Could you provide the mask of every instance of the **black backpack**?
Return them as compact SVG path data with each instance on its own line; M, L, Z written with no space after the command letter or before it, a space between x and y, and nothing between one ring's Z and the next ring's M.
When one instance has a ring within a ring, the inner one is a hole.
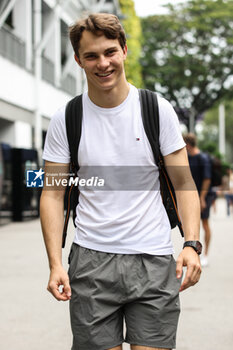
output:
M222 168L222 164L221 160L214 156L210 156L211 168L211 187L216 187L221 186L222 182L223 173Z
M170 222L171 228L178 226L182 237L184 237L181 220L178 213L175 192L173 186L165 168L162 154L161 153L159 143L159 113L157 97L155 93L148 90L139 89L139 93L142 112L142 116L144 128L152 149L156 165L158 166L159 171L160 189L162 200ZM66 107L65 117L66 119L66 128L71 160L70 164L71 166L71 170L76 176L79 169L78 158L78 149L81 136L83 110L82 109L82 94L69 101ZM76 207L78 204L78 186L72 185L67 190L65 198L65 204L66 212L63 231L63 239L62 246L64 249L67 233L67 229L71 208L73 211L73 220L75 225Z
M221 160L216 157L205 152L201 152L199 156L199 165L201 168L200 170L202 171L202 167L203 167L205 163L205 159L208 158L210 164L211 170L211 179L210 188L212 187L216 187L221 186L222 182L223 173L222 168L222 164ZM204 160L203 157L206 157Z

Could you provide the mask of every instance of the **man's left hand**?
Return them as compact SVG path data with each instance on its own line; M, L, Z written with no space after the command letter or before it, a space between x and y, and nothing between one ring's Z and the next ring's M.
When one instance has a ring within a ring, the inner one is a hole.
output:
M180 292L194 285L199 281L202 270L201 269L200 259L199 256L192 247L185 247L180 254L177 260L176 265L176 274L177 278L181 278L183 266L187 266L187 270L185 276L185 277L180 288Z

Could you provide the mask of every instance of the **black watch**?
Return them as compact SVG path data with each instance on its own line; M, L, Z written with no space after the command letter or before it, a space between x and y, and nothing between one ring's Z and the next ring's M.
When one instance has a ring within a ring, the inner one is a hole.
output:
M197 253L199 256L202 252L202 244L198 241L186 241L183 246L183 248L188 247L192 247Z

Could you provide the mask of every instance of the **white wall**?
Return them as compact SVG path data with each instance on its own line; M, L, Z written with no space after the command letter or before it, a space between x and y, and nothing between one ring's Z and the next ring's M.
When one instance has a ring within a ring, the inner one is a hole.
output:
M1 56L0 57L0 99L1 99L28 110L33 111L35 110L35 79L33 75L22 69ZM45 116L49 117L61 106L67 103L68 100L73 97L67 93L66 93L61 90L57 89L44 81L41 81L40 87L41 101L41 114ZM78 73L78 67L77 70Z
M24 148L28 149L32 147L32 128L30 124L20 121L15 121L17 122L7 123L0 123L1 127L0 128L0 142L3 143L9 144L11 147Z
M34 97L33 80L34 79L32 75L23 69L22 69L1 56L0 57L0 74L1 78L0 83L0 98L9 102L30 110L34 110L35 101Z
M16 121L15 124L15 147L20 148L31 148L32 146L32 136L31 125L21 121Z
M41 96L41 102L40 104L41 114L45 116L46 117L51 117L57 109L58 109L65 104L73 97L68 94L62 91L55 88L51 85L43 81L42 81L40 86Z

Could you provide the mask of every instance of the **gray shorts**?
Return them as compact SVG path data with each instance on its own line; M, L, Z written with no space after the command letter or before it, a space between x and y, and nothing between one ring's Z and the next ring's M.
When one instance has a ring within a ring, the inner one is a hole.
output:
M176 278L176 264L172 255L156 256L145 254L117 254L101 252L81 247L73 243L69 258L70 264L69 275L72 292L70 304L71 325L73 334L73 345L72 350L105 350L120 345L125 341L130 344L141 345L150 347L175 348L177 327L180 310L179 291L181 280ZM126 337L123 336L123 320L125 320L126 328Z

